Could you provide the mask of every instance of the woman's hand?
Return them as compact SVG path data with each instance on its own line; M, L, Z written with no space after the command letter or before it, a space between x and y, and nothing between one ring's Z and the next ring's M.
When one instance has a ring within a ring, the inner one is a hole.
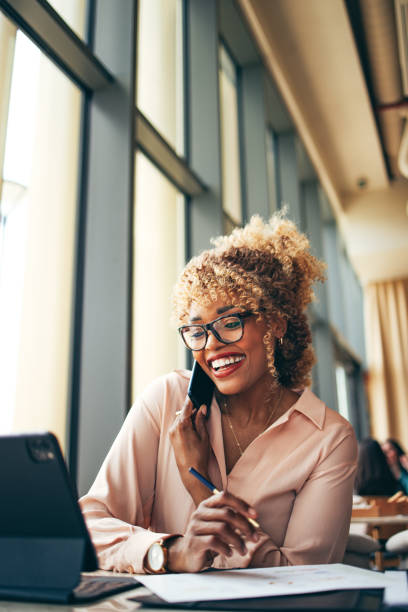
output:
M221 492L201 502L191 517L185 535L175 540L170 544L169 549L168 570L175 572L198 572L210 566L215 556L219 554L229 557L233 554L232 548L243 556L247 554L246 541L258 542L259 538L257 531L248 521L248 517L254 518L258 515L255 510L242 500L227 492Z
M208 434L205 421L207 409L203 404L193 417L193 407L189 398L187 397L181 410L169 431L170 438L173 448L180 475L186 488L197 505L210 495L210 491L193 476L188 471L191 466L197 469L203 476L208 477L208 465L210 450L210 446Z

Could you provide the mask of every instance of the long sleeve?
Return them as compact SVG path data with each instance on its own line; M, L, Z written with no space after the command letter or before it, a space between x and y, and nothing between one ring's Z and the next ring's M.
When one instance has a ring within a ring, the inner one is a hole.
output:
M341 442L310 477L297 497L285 541L284 549L288 549L286 555L289 562L293 564L308 563L324 563L341 562L345 551L349 529L352 507L352 498L356 468L357 448L354 435L350 435ZM299 541L304 543L299 547Z
M268 551L261 564L258 553L254 555L253 561L258 565L291 565L341 562L344 555L350 523L355 468L356 448L354 436L347 436L312 473L296 496L282 548ZM265 543L266 550L269 544Z
M275 566L338 562L342 561L349 527L357 452L355 436L350 424L337 413L328 409L310 390L305 390L291 409L254 440L230 472L226 473L220 409L214 399L207 425L212 452L208 463L210 478L218 488L227 490L256 507L263 535L258 543L247 542L248 553L242 558L236 551L232 557L216 556L213 566L218 568ZM176 411L181 407L187 392L189 373L181 371L173 373L154 382L132 408L90 491L80 502L97 551L101 568L122 571L143 572L143 560L150 544L164 536L185 533L195 506L180 477L169 435Z
M158 540L163 534L153 532L149 530L152 506L155 492L155 481L159 440L160 434L159 405L160 395L157 385L153 385L131 409L89 492L79 501L97 551L100 567L104 569L142 573L144 556L151 543Z

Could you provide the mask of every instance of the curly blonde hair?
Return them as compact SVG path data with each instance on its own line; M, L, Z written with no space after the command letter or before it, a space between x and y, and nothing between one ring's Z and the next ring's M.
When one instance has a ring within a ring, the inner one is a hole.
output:
M315 359L311 341L311 333L305 311L307 306L314 298L312 286L316 280L323 282L325 278L325 264L312 255L308 238L297 230L296 225L278 212L266 223L256 214L245 227L234 229L232 234L211 240L214 247L191 259L184 269L174 289L173 296L173 318L178 326L187 323L192 303L209 304L219 299L231 302L235 305L254 312L265 321L267 330L264 339L268 369L273 379L288 388L298 388L310 385L310 375ZM273 324L277 317L285 320L287 327L282 344L277 343L273 330Z

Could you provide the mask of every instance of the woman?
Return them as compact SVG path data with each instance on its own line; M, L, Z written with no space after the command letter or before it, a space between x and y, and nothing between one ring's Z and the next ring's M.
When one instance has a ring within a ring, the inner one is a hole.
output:
M390 469L395 477L404 493L408 495L408 458L405 452L397 441L389 437L382 445L382 449L384 453Z
M379 443L371 437L367 437L360 442L358 446L358 460L355 484L355 490L358 495L367 496L391 496L399 490L399 483L394 477L389 467L385 456Z
M174 314L184 341L216 387L209 413L204 405L195 413L187 396L190 372L176 371L153 382L133 406L88 495L80 501L103 568L131 572L200 571L211 566L218 568L250 567L340 562L343 557L349 525L356 458L356 443L351 424L326 406L308 388L314 358L305 310L313 298L312 283L324 279L324 264L310 254L308 241L291 222L276 215L267 225L257 216L245 227L214 241L215 247L192 259L183 271L174 291ZM214 495L189 473L192 465L222 492ZM260 526L257 530L248 519L256 519Z

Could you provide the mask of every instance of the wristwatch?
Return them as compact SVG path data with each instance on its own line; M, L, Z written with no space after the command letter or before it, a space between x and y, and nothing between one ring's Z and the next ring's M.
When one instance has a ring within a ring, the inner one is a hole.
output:
M147 552L146 559L146 564L147 568L150 572L155 574L164 573L167 571L168 553L168 549L167 547L171 540L170 538L166 540L162 539L157 542L154 542L149 548Z

